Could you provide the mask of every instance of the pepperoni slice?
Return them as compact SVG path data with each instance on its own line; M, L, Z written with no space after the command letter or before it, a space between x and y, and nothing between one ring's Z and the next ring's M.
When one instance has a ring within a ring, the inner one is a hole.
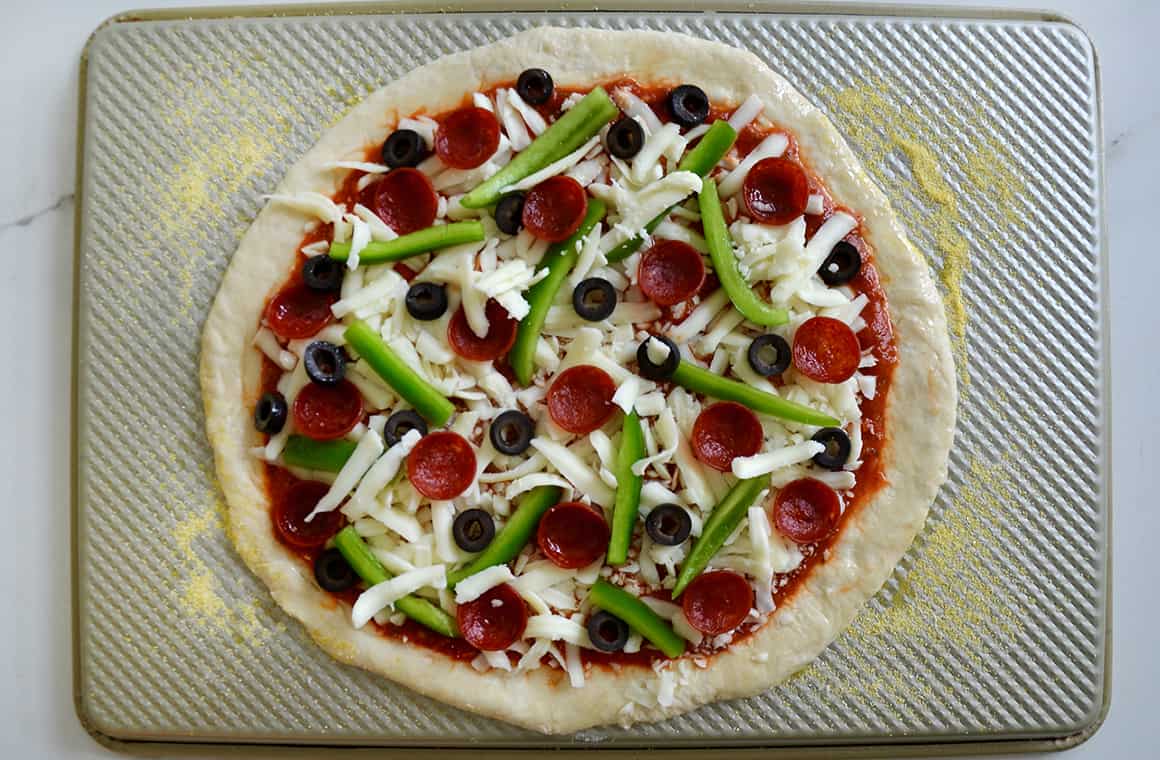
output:
M587 212L588 204L585 189L573 178L561 175L547 179L534 187L526 194L522 215L523 226L535 237L551 242L562 242L579 228Z
M449 500L458 496L468 489L476 475L476 458L470 443L456 432L441 431L429 434L420 439L407 458L407 475L414 488L422 495L435 500Z
M362 419L364 412L362 398L357 388L351 382L343 380L332 387L312 382L300 390L293 404L293 421L299 432L315 440L331 440L340 438L350 432Z
M754 591L744 576L730 570L717 570L701 574L687 587L682 596L682 608L685 616L692 627L707 635L716 636L733 630L743 622L753 605Z
M301 282L283 288L268 304L265 314L266 321L272 331L284 339L299 339L311 337L333 320L331 307L339 298L337 292L323 292L312 289Z
M703 259L697 250L685 242L673 240L660 240L646 251L641 258L638 270L638 283L643 293L659 306L671 306L689 299L700 291L705 279L706 273Z
M861 359L861 349L858 339L850 327L840 320L828 317L818 317L810 318L799 327L793 338L792 357L795 368L808 378L824 383L840 383L852 377L857 370Z
M785 224L804 214L809 195L809 182L804 170L797 162L783 158L767 158L758 162L752 167L743 184L742 193L744 205L749 215L759 222L776 225Z
M365 188L359 195L359 202L371 209L383 222L400 236L429 227L434 223L438 209L438 197L429 178L417 169L405 167L392 170L381 179Z
M692 429L691 444L696 457L714 469L724 472L730 471L733 458L751 456L758 452L764 439L763 429L756 415L746 407L734 402L718 402L708 407L699 414Z
M781 534L800 544L816 542L826 537L833 531L840 513L839 497L833 489L821 481L813 478L802 478L790 482L779 490L774 500L773 511L774 524Z
M472 331L462 306L457 310L448 324L447 339L454 352L463 358L474 361L492 361L506 354L513 345L516 335L518 323L497 301L489 300L484 311L490 326L486 335L482 339Z
M500 125L492 112L477 107L465 107L452 112L441 119L435 134L435 151L442 162L448 166L457 169L470 169L480 166L496 152L500 141Z
M611 402L617 388L614 381L603 369L590 365L579 365L568 369L556 377L546 395L546 400L550 417L560 428L578 435L585 435L602 426L612 415L617 407Z
M541 517L537 531L537 543L542 553L554 564L561 568L574 569L588 566L601 557L607 549L610 536L610 529L602 513L580 502L562 502L552 507Z
M523 600L511 585L503 584L490 589L473 601L458 605L456 612L458 626L463 637L472 646L485 651L503 651L521 637L527 624L527 610Z
M294 549L305 550L320 547L341 528L344 520L343 514L338 510L318 514L308 523L306 519L329 489L326 484L314 481L296 481L272 506L272 519L276 535L282 543Z

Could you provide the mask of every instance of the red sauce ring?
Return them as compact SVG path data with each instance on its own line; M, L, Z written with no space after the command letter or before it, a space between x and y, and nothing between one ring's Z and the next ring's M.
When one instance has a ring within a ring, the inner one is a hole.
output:
M458 605L456 615L459 630L466 642L483 651L503 651L522 637L527 623L527 610L523 600L511 585L503 584L489 590L473 601Z
M318 514L308 523L306 518L330 489L326 484L315 481L299 480L284 491L272 505L272 521L276 536L285 545L296 550L307 550L321 547L341 528L344 521L344 515L338 510Z
M265 320L271 330L280 337L287 340L310 338L335 319L330 308L339 298L338 293L317 291L301 283L294 283L282 288L268 304L265 313Z
M438 197L429 178L416 168L404 167L392 170L381 179L367 186L359 195L359 202L371 209L383 222L400 236L429 227L434 223L438 209Z
M660 306L671 306L690 299L700 291L705 280L706 270L701 254L688 243L674 240L659 240L642 255L638 268L638 284L644 295Z
M601 427L615 413L616 407L611 401L616 389L614 381L603 369L590 365L578 365L564 371L555 378L546 395L546 401L550 417L563 430L579 435L585 435Z
M497 150L500 140L500 125L493 113L485 109L469 106L452 112L441 119L435 133L434 141L436 154L445 165L460 170L476 168L488 160Z
M418 492L429 499L444 501L457 497L469 488L476 476L476 457L470 443L459 434L449 431L439 431L427 435L420 439L407 457L407 477Z
M297 431L315 440L334 440L342 437L355 428L363 418L364 408L362 399L358 390L351 382L344 380L335 385L327 386L311 382L300 390L293 404L293 420Z
M703 573L690 583L681 596L683 613L691 626L706 635L715 636L734 630L745 620L754 602L754 591L746 578L738 573L728 570L718 570Z
M592 507L579 502L562 502L552 507L541 517L537 530L537 543L540 550L553 564L566 569L584 568L597 560L607 551L610 536L610 529L604 515Z
M773 522L779 533L799 544L807 544L822 540L833 532L841 512L839 495L830 487L815 478L801 478L785 485L776 494L773 505Z
M586 191L574 178L560 175L548 179L533 187L525 196L522 218L523 225L533 236L553 243L564 241L579 228L587 212L588 204Z
M721 472L729 472L734 458L754 455L759 451L764 440L764 432L758 418L751 410L735 402L718 402L707 407L698 415L691 432L691 445L697 459Z
M857 370L861 360L861 348L857 337L850 327L838 319L818 316L809 319L798 328L794 336L792 350L793 364L797 370L810 379L824 383L840 383L852 377Z
M766 158L756 163L748 173L742 187L742 200L749 216L756 221L773 225L786 224L803 215L809 198L809 181L804 170L798 163L786 158Z
M511 317L507 310L496 301L489 300L484 311L489 324L487 335L481 338L472 331L462 306L457 310L448 324L447 339L454 352L461 357L473 361L492 361L506 354L514 343L517 331L518 321Z

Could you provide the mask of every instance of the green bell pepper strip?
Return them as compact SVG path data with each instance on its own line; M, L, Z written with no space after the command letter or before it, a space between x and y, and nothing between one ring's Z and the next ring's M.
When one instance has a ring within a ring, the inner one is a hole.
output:
M455 413L455 406L435 388L425 381L393 352L375 331L362 321L354 320L343 334L347 342L375 371L380 377L416 409L420 414L437 427L445 425Z
M282 452L282 462L288 466L312 470L336 473L340 471L356 447L357 443L343 439L326 441L317 441L301 435L290 435Z
M367 545L352 526L347 526L334 537L334 544L351 567L368 586L373 586L386 581L392 577L373 554ZM455 618L428 600L409 594L397 600L394 605L395 609L424 626L442 635L455 639L460 636Z
M638 414L634 411L624 417L620 445L615 462L615 476L617 481L607 562L611 565L621 565L627 561L627 555L638 513L643 478L633 473L632 468L635 463L645 456L645 443Z
M548 268L548 275L534 285L524 295L530 307L528 314L521 320L513 346L509 353L508 361L518 381L525 386L530 383L534 370L534 354L546 316L564 280L576 264L579 256L579 247L583 239L604 216L606 211L605 203L590 197L586 215L578 229L566 240L551 247L545 254L537 269Z
M542 515L551 507L559 502L562 492L560 488L553 486L540 486L527 493L520 501L518 507L489 545L468 564L447 574L448 588L453 588L460 581L490 567L507 563L515 558L533 537Z
M463 221L446 224L437 225L404 235L388 241L372 241L365 246L359 256L359 266L372 265L400 261L416 255L464 243L485 241L485 234L482 224L477 221ZM332 243L328 254L330 258L341 261L348 260L351 247L351 243Z
M618 617L661 650L667 657L674 658L681 656L685 650L685 640L677 634L669 624L654 612L638 598L603 579L598 579L590 589L589 598L593 605Z
M711 179L705 179L699 197L699 202L705 238L714 270L721 284L735 307L749 321L765 326L773 326L783 324L788 321L787 309L774 307L759 298L741 273L721 207L715 182Z
M678 165L678 171L691 171L702 177L708 175L717 164L731 148L738 134L727 121L717 120L710 128L693 149L688 152ZM636 236L614 247L606 256L608 263L614 263L623 260L639 249L645 240L645 236ZM644 229L651 234L678 204L676 204L649 222Z
M523 179L576 150L618 114L619 110L602 87L597 87L554 122L524 150L518 153L505 167L471 191L460 200L462 207L471 209L491 206L499 200L503 189Z
M672 593L674 600L699 575L737 527L762 490L769 486L769 476L760 476L754 478L739 480L716 506L704 524L700 535L693 545L682 566Z
M682 359L669 380L690 390L718 399L734 401L755 411L797 423L822 427L838 426L841 422L835 418L807 406L795 403L758 389L739 381L723 377Z

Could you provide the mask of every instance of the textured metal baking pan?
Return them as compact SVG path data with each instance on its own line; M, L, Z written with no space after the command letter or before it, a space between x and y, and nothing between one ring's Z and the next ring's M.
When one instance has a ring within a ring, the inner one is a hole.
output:
M1074 744L1096 729L1107 707L1109 536L1107 335L1098 82L1094 49L1082 32L1065 20L1039 14L907 16L899 9L825 14L815 7L701 5L702 13L617 5L623 10L535 12L516 1L482 11L427 5L138 12L111 20L94 34L83 59L77 253L73 483L75 687L80 719L97 738L129 749L153 742L318 744L418 748L729 748L742 755L773 746L842 753L1037 749ZM457 710L331 660L278 608L229 547L205 438L196 369L200 327L235 244L287 167L363 95L423 62L541 24L678 30L752 49L830 114L897 207L941 283L952 328L963 399L950 476L925 530L885 588L846 634L795 679L754 699L716 704L664 723L549 739Z

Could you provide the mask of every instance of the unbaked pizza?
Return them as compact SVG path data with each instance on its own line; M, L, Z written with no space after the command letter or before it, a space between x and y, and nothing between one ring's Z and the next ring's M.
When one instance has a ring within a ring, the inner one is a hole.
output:
M945 320L928 272L880 193L827 119L751 54L675 34L544 28L427 65L374 93L326 132L274 191L233 257L205 328L201 369L208 424L234 543L277 600L332 655L464 708L550 733L662 719L716 699L757 694L816 658L881 585L914 537L945 474L954 416L955 392Z

